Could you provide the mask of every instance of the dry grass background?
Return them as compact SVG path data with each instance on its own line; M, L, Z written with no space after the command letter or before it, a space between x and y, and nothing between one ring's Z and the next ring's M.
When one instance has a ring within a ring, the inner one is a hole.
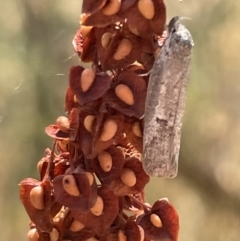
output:
M180 3L176 0L166 0L169 19L176 15L190 17L191 21L184 21L192 33L195 42L194 53L182 139L179 173L178 177L172 180L152 179L147 189L147 201L151 203L156 199L167 196L179 211L181 225L179 241L186 241L214 240L223 241L238 241L240 236L240 125L240 70L239 66L240 62L240 33L238 29L240 5L239 1L208 0L184 0ZM63 114L63 105L69 66L78 64L79 60L74 54L71 42L78 24L81 2L76 0L69 1L59 0L52 1L42 0L14 0L1 2L0 27L1 36L0 41L0 169L0 226L1 240L5 241L16 240L26 240L26 234L29 220L18 198L18 183L25 177L37 177L36 164L43 154L45 148L51 146L51 140L44 134L44 127L55 120L57 116Z

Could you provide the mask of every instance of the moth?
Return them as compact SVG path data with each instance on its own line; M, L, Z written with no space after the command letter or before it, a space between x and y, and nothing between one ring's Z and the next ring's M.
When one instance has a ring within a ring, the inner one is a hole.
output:
M169 22L168 29L168 36L156 58L152 70L151 68L145 105L143 142L143 154L142 159L144 169L148 175L155 177L167 177L172 178L176 176L178 171L178 161L180 148L181 130L183 122L188 82L189 82L190 64L192 53L193 42L192 37L187 28L180 23L180 17L175 17Z

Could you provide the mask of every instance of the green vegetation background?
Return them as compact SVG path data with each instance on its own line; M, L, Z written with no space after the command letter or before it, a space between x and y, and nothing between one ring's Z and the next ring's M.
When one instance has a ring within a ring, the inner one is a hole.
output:
M168 19L176 15L190 17L191 21L185 20L184 24L191 30L195 43L191 77L188 93L187 107L182 135L181 153L178 177L172 180L153 179L147 189L147 201L151 203L160 198L167 196L179 211L181 224L180 235L180 241L200 241L204 240L235 241L239 240L240 234L240 88L239 80L240 76L240 34L239 30L240 12L240 1L209 0L184 0L180 3L176 0L166 0L168 11ZM45 126L54 122L57 116L64 114L64 97L68 79L68 71L70 66L79 64L79 60L74 53L71 43L73 37L79 25L80 8L81 4L79 0L66 1L62 0L49 1L45 0L15 0L11 1L1 1L0 28L0 159L0 228L1 240L6 241L14 240L25 241L28 228L29 219L19 200L19 189L17 184L26 177L37 177L36 164L43 154L46 147L51 147L52 140L45 135L44 130Z

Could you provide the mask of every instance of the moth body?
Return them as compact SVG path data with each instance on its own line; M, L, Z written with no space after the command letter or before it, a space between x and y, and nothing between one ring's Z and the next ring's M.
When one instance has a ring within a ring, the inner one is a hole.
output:
M190 33L183 25L179 24L179 18L175 17L169 24L169 35L156 58L152 69L150 75L145 106L143 145L143 165L145 170L150 176L157 177L174 177L177 175L178 165L178 160L180 148L181 131L185 106L190 67L190 63L192 52L193 41Z

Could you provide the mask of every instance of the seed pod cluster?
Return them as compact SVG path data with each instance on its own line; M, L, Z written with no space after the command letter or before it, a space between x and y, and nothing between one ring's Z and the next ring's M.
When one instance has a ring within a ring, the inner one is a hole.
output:
M163 0L83 0L81 26L74 38L73 43L74 48L83 63L91 63L87 68L77 65L71 67L69 77L69 85L66 92L65 105L66 116L61 116L56 119L55 123L48 126L45 131L54 141L54 148L45 150L45 154L38 164L39 180L31 178L25 178L20 184L20 198L31 220L30 229L27 235L28 241L40 241L44 240L57 241L70 240L77 241L123 241L162 240L177 241L178 233L178 216L173 206L165 199L160 199L151 206L144 201L144 188L151 178L144 172L141 160L143 137L143 125L144 107L149 76L144 76L153 66L155 52L160 50L159 40L164 32L166 17L166 8Z

